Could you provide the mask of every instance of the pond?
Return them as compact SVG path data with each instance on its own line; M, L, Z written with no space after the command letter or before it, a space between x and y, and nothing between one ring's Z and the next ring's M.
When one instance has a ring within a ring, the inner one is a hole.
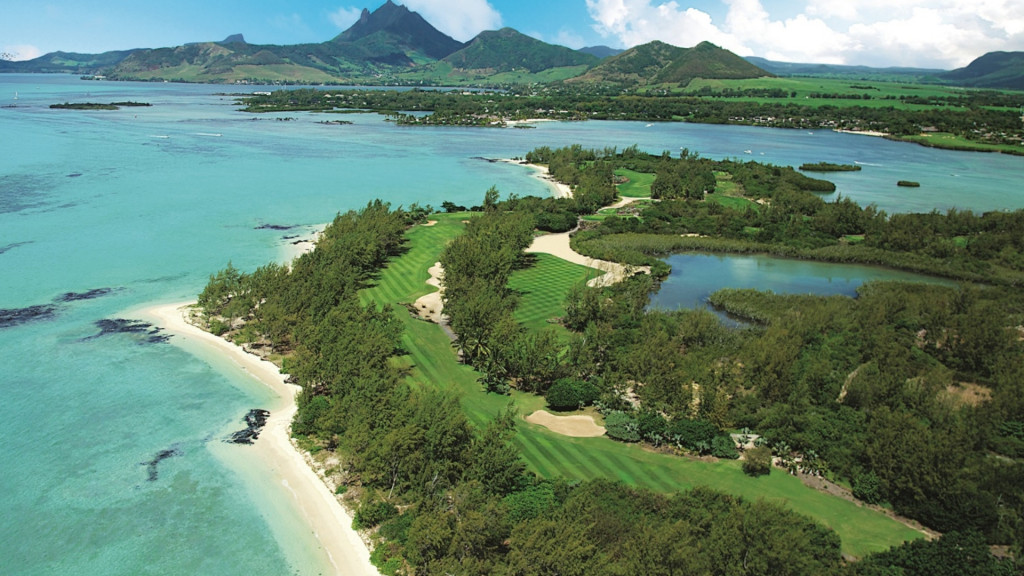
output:
M740 255L688 253L670 256L665 260L672 268L671 274L662 284L659 291L651 295L650 309L668 309L710 307L707 302L710 295L723 288L749 288L791 294L844 295L854 297L859 286L870 281L894 281L954 284L950 281L919 274L865 265L828 263L772 257L761 255Z

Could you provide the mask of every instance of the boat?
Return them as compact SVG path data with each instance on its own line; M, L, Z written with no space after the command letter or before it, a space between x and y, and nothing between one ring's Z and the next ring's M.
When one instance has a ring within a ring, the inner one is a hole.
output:
M19 98L18 93L19 92L15 91L14 100L18 100Z

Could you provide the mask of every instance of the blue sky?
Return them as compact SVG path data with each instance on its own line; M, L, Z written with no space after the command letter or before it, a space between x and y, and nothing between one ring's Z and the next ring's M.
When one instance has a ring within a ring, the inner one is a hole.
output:
M456 39L467 41L480 31L508 26L543 40L576 48L600 44L623 48L655 40L688 47L707 40L740 54L797 62L952 68L963 66L982 54L994 50L1024 51L1024 0L1007 0L641 0L398 0ZM232 33L243 33L249 43L286 44L327 41L354 22L362 8L376 9L382 3L359 4L367 0L175 0L167 3L132 0L46 0L31 2L4 0L0 20L0 52L23 60L57 50L92 53L118 49L172 46L194 41L219 40Z

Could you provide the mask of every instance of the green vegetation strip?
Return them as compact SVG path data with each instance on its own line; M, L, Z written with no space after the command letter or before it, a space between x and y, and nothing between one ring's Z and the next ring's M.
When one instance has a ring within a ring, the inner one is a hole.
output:
M614 171L615 175L627 179L626 182L618 185L619 194L624 197L637 197L642 198L651 196L651 186L655 178L655 174L638 172L622 168Z
M654 452L638 446L619 443L606 438L571 438L555 434L542 427L521 422L515 442L530 469L545 477L563 477L569 479L609 478L664 492L705 485L753 500L761 498L785 503L792 509L814 519L835 530L841 536L843 553L859 557L923 535L877 512L806 487L797 479L776 469L768 476L752 478L745 475L736 461L707 462ZM411 381L416 386L446 388L459 392L462 406L470 420L478 425L491 421L510 401L515 401L524 415L539 407L540 398L517 393L511 397L485 393L477 380L478 374L469 367L459 363L449 340L440 327L411 317L405 310L396 307L396 315L402 318L405 328L403 340ZM417 226L408 233L409 251L391 262L373 287L363 291L363 299L381 304L410 303L432 289L424 283L445 242L462 232L464 215L437 215L438 223L432 227ZM558 265L539 257L537 278L546 275L568 282L574 273L560 271ZM536 310L550 310L553 296L544 296L532 305ZM520 272L516 282L529 286L537 280ZM550 314L544 311L537 318Z

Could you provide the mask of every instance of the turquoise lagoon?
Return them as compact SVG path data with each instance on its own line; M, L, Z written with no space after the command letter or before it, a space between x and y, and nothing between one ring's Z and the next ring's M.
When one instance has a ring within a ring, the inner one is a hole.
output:
M270 394L217 361L142 333L103 333L96 322L112 318L136 319L132 311L148 304L192 300L210 275L230 261L243 271L286 256L292 240L341 212L381 197L394 205L455 203L474 205L493 184L506 194L549 194L524 168L479 159L521 156L537 145L631 146L655 152L685 147L711 157L736 157L781 164L826 161L863 163L863 172L834 176L841 193L891 212L956 207L984 210L1024 207L1024 194L1018 186L1024 158L938 151L861 136L716 126L628 123L538 123L536 130L400 128L368 114L348 116L353 126L319 125L314 114L251 115L237 111L225 86L98 82L66 76L0 75L0 310L32 308L39 316L0 328L5 364L0 381L0 561L9 574L319 574L328 571L325 557L285 503L284 488L261 481L259 468L246 463L245 447L222 443L248 409L270 405ZM148 101L153 107L103 111L49 110L54 102ZM896 189L899 178L921 181L920 190Z

